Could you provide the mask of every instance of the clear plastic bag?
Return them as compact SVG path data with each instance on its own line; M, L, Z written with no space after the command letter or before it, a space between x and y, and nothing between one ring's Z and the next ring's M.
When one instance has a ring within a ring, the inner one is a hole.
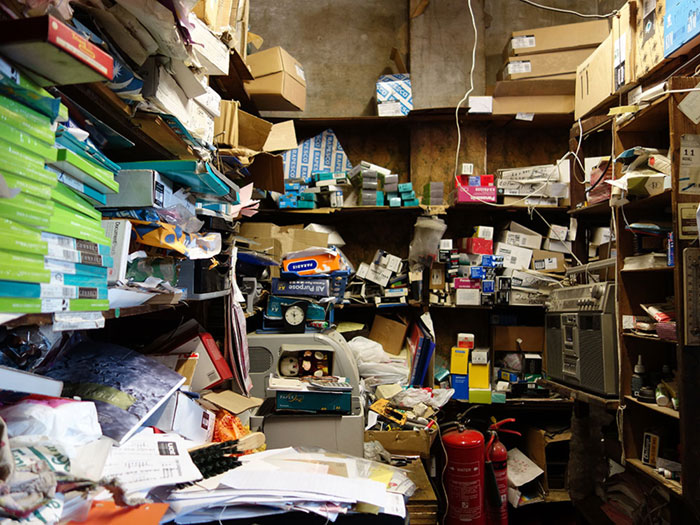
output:
M446 223L441 219L434 217L419 217L416 221L413 238L409 247L409 266L411 270L419 270L425 267L429 267L437 257L439 249L439 242L447 228Z

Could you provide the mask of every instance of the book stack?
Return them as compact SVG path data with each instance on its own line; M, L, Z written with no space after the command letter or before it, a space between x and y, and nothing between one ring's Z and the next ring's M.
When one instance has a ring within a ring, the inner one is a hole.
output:
M92 205L103 201L105 193L119 191L113 172L101 165L86 151L74 152L64 146L67 140L60 134L57 142L51 118L11 98L0 97L0 172L10 190L6 198L0 199L0 312L23 313L47 313L61 311L96 311L108 309L107 290L107 272L112 263L109 240L101 226L101 215ZM38 90L36 94L43 97L46 93Z

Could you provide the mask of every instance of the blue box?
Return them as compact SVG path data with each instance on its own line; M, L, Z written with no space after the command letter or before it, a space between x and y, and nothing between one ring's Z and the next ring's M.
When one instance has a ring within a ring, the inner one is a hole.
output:
M469 176L468 183L469 186L481 186L481 177L478 175L471 175L473 176Z
M482 293L487 294L495 293L495 281L493 280L486 280L486 279L482 281Z
M316 206L314 201L302 200L298 200L297 203L296 207L299 209L314 209Z
M697 44L697 42L693 42L700 33L700 26L698 19L700 15L700 6L696 0L666 0L664 20L664 58L672 58L684 54Z
M409 74L393 74L380 76L376 84L376 96L379 107L379 116L408 115L413 108L411 83ZM393 109L388 113L384 113L381 108L382 104L394 102L399 106L395 110Z
M455 391L453 395L453 399L464 401L468 401L469 397L469 386L468 375L450 374L451 382L451 386Z
M291 195L287 196L284 195L279 197L277 205L279 209L295 208L297 207L297 200L296 196Z
M499 368L497 372L497 379L502 381L506 381L510 383L517 383L520 381L519 374L503 368Z
M323 297L329 296L330 292L330 286L328 277L320 279L314 278L283 280L277 278L273 278L271 284L271 293L275 295L294 296Z
M480 266L471 266L470 269L470 278L473 279L482 279L484 278L486 273L484 267Z
M487 255L485 254L481 256L481 266L489 268L499 268L503 267L503 256L495 255Z
M408 191L406 192L401 192L400 195L401 199L406 200L411 200L416 198L416 196L415 191Z
M401 199L398 197L388 197L388 203L390 207L400 207L401 205Z
M413 188L412 183L402 183L398 184L398 189L399 193L401 193L413 191Z
M276 409L298 411L313 413L333 413L350 414L352 401L351 396L351 392L317 392L295 391L276 391Z
M420 203L419 199L410 199L404 201L403 204L405 207L418 206L420 205Z

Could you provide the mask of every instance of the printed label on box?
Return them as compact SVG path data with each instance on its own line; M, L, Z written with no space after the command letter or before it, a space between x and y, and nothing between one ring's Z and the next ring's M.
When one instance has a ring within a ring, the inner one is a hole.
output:
M546 270L555 270L558 265L557 258L547 258L534 261L534 269L539 271Z
M536 40L535 36L518 36L511 39L511 45L513 49L531 48L536 46Z
M508 63L506 70L509 75L515 74L530 73L532 68L531 67L531 62L528 60L524 60L522 61L517 61Z

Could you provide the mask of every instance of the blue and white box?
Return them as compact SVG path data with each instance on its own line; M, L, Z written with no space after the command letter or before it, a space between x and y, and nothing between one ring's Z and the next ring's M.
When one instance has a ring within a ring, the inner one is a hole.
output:
M664 58L673 58L685 54L693 47L697 44L697 38L700 34L700 3L696 0L666 0L664 20Z
M411 83L409 74L393 74L380 76L376 84L376 93L379 116L406 116L413 109Z
M310 184L312 172L345 172L351 170L352 166L340 143L332 129L328 129L317 135L300 143L297 148L286 151L282 154L284 167L284 177L291 179L304 179L307 184Z

